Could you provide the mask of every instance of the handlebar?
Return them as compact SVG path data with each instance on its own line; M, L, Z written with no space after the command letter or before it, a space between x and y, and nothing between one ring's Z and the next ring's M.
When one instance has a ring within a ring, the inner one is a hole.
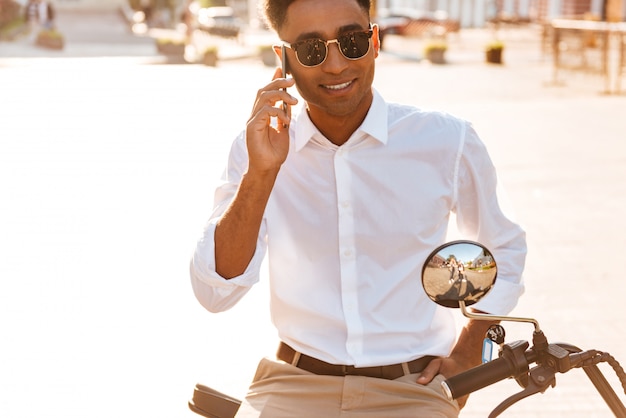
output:
M500 357L489 362L473 368L448 379L442 383L442 387L445 393L450 400L457 399L495 383L508 378L526 375L534 353L524 351L528 348L529 343L525 341L518 341L504 346Z
M508 378L512 376L513 370L513 365L505 358L501 357L494 360L450 378L443 382L442 386L449 399L456 399L495 383Z

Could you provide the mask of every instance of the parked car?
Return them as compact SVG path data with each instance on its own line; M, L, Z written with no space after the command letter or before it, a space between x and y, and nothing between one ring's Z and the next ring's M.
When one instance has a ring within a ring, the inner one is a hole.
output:
M450 32L458 32L460 28L459 22L448 18L447 13L442 11L432 12L424 12L402 9L393 9L395 10L382 9L375 20L379 27L379 34L382 48L384 36L390 34L394 34L404 36L440 36Z
M230 7L210 7L197 9L196 15L197 25L198 29L202 30L210 34L223 37L232 38L237 38L240 32L241 32L242 24L241 20L235 16L234 10Z

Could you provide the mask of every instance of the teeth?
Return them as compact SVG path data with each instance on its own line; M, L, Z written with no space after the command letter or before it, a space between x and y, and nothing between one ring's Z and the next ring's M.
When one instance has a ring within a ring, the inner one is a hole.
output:
M339 90L345 88L351 84L351 82L348 82L344 83L336 85L326 85L325 87L332 90Z

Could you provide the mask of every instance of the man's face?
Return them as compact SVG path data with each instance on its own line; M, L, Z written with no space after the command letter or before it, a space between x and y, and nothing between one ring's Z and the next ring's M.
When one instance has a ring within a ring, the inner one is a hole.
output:
M374 63L379 51L378 33L376 28L371 41L369 52L362 58L355 60L350 60L344 57L335 43L328 44L326 61L315 67L305 67L297 61L294 51L287 47L287 55L290 71L296 82L296 87L306 102L312 117L342 117L350 115L364 117L368 110L373 97L371 87L374 76ZM369 26L368 16L359 6L355 0L297 0L287 8L286 20L279 34L280 38L292 44L297 41L314 38L331 40L347 32L358 30L367 30Z

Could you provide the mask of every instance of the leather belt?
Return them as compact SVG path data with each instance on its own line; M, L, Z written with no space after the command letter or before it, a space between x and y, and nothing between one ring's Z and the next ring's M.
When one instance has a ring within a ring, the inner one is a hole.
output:
M394 380L407 374L418 373L422 371L436 356L425 356L406 363L402 363L384 366L364 367L357 367L350 365L338 365L325 362L298 352L284 342L281 342L278 349L277 354L278 359L302 369L318 375L325 375L340 376L355 375Z

